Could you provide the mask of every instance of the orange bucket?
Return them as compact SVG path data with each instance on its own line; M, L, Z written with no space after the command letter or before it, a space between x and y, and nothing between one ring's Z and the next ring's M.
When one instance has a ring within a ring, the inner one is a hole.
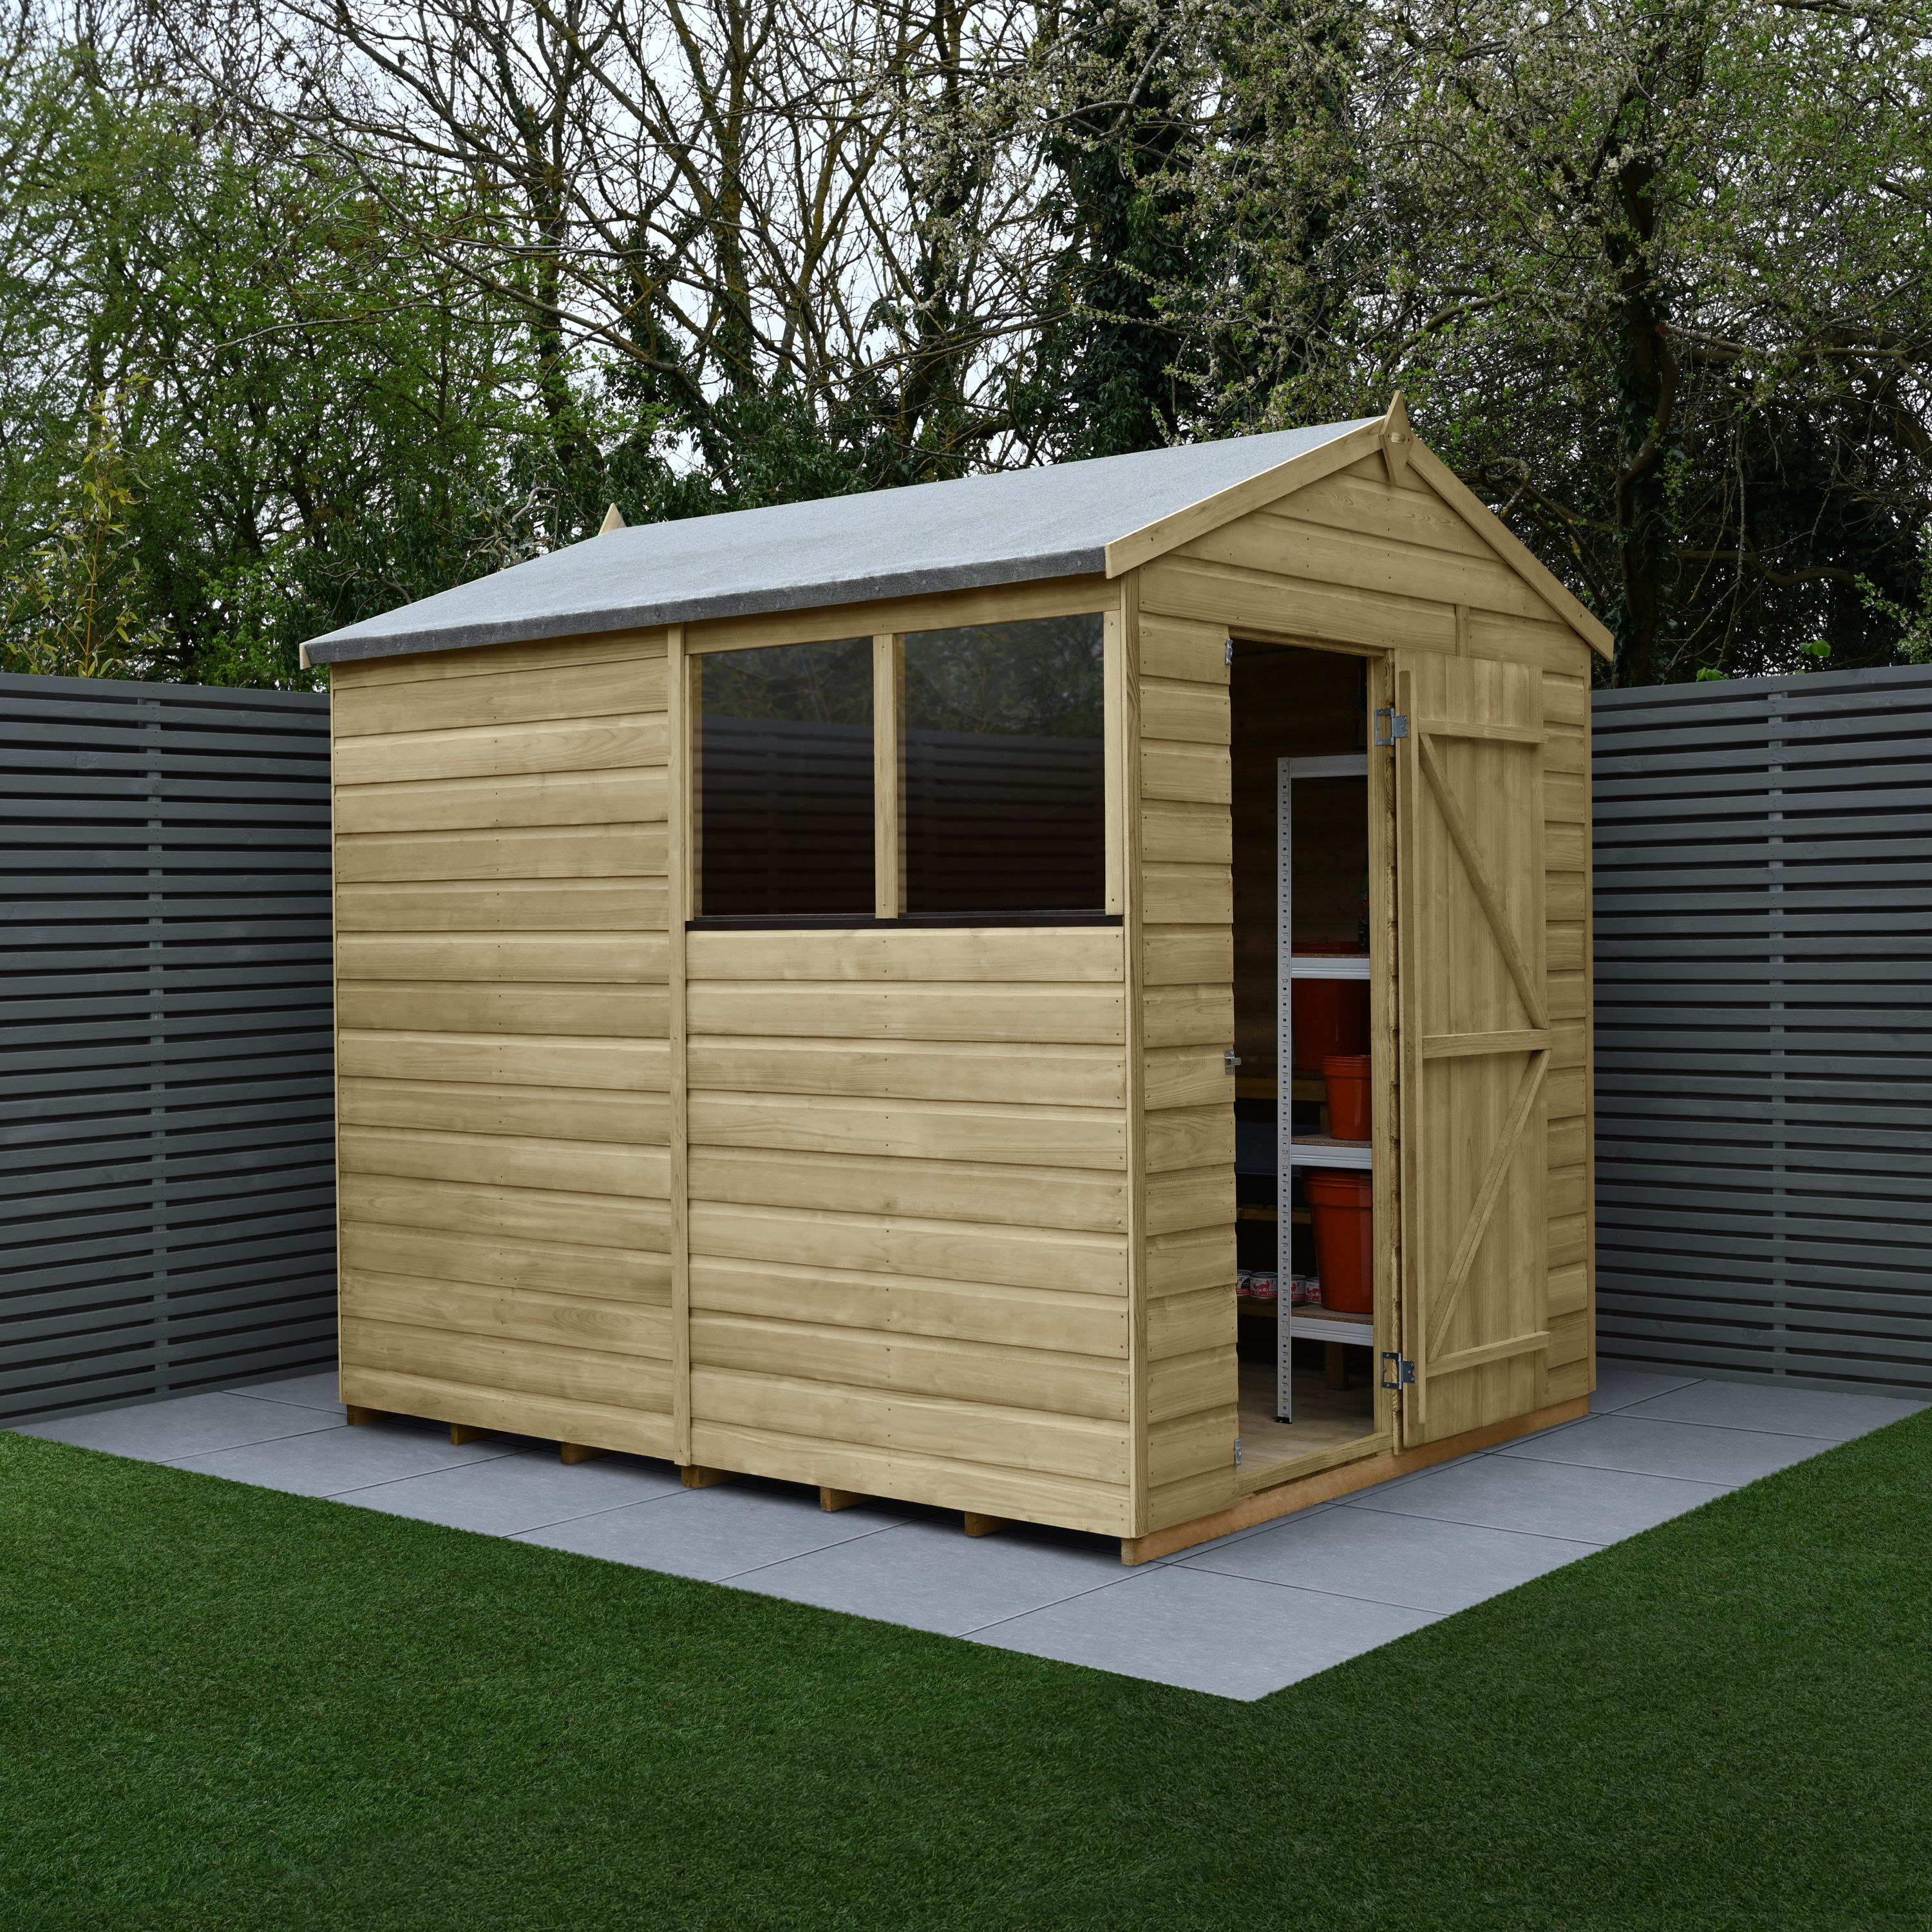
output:
M1370 1175L1349 1172L1312 1172L1306 1175L1305 1187L1310 1210L1323 1306L1339 1312L1371 1313L1374 1305Z
M1292 1048L1294 1066L1311 1071L1319 1069L1326 1057L1364 1054L1369 1046L1370 988L1366 980L1312 979L1296 980L1292 994ZM1358 948L1350 942L1316 940L1297 943L1293 953L1304 957L1360 956Z
M1370 1137L1371 1058L1366 1055L1328 1055L1322 1059L1321 1070L1326 1086L1331 1136L1336 1139L1366 1142Z

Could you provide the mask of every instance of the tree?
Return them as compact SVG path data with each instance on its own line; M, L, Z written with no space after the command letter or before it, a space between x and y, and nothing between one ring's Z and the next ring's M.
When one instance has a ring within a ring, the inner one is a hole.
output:
M118 399L94 398L71 498L61 517L7 585L4 616L0 618L0 664L12 671L82 677L116 676L151 659L166 645L166 632L152 615L142 572L128 539L128 518L136 501L119 429Z
M363 176L392 228L452 280L522 316L551 428L555 468L574 485L576 515L548 532L553 542L585 530L602 512L603 453L582 413L584 371L596 367L636 414L627 434L658 452L689 453L722 504L757 501L763 435L784 436L798 458L778 468L814 475L842 453L866 482L893 482L997 462L1012 429L1010 339L1032 328L1033 169L1014 154L1033 18L1021 0L922 0L855 10L826 0L430 0L406 11L322 0L202 0L178 16L172 51L238 114L275 125Z
M0 51L0 573L16 633L92 530L132 664L152 675L289 680L298 638L589 532L614 499L632 523L1377 412L1402 387L1423 431L1617 633L1621 682L1886 661L1922 635L1932 502L1932 199L1924 6L1714 0L888 0L862 10L800 0L212 0L52 22L26 0Z
M1824 634L1836 661L1882 658L1890 640L1856 587L1867 575L1895 588L1916 568L1916 532L1932 512L1923 376L1932 348L1932 231L1924 200L1924 42L1901 16L1712 0L1599 0L1542 10L1506 0L1430 0L1396 16L1404 108L1387 126L1379 171L1402 188L1408 225L1381 306L1399 338L1403 286L1426 292L1440 320L1404 345L1404 380L1450 427L1450 452L1615 628L1618 682L1799 667L1806 644Z
M16 638L46 600L59 571L71 575L83 526L110 544L125 612L119 656L129 674L256 682L311 682L294 662L300 638L530 554L562 480L554 471L516 320L423 262L382 224L380 208L324 157L250 139L197 99L142 86L87 47L44 48L4 100L4 124L23 163L10 183L11 273L0 286L0 331L13 346L0 376L0 572Z

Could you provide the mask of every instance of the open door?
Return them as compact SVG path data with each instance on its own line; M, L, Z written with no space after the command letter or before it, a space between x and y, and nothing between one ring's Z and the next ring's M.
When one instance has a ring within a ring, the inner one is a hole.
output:
M1535 1410L1547 1400L1546 1078L1550 1051L1544 942L1541 679L1530 667L1417 653L1397 657L1395 736L1400 1070L1400 1333L1402 1444L1412 1448Z

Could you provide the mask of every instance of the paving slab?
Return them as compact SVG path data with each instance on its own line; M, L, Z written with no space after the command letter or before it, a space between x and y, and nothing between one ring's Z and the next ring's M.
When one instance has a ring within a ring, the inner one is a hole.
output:
M1603 1369L1590 1418L1258 1524L1126 1572L1110 1541L1024 1526L988 1538L965 1538L956 1514L882 1501L828 1514L810 1488L751 1478L700 1491L684 1490L670 1465L620 1455L566 1467L550 1444L505 1435L452 1446L442 1426L399 1417L346 1428L332 1371L26 1424L28 1434L736 1587L1232 1698L1258 1698L1847 1439L1926 1408L1923 1402L1766 1384L1716 1383L1611 1365Z
M1626 1412L1647 1419L1695 1424L1813 1437L1823 1442L1847 1441L1922 1412L1929 1406L1925 1401L1880 1396L1852 1395L1793 1387L1768 1378L1763 1384L1707 1381L1646 1400Z
M333 1370L271 1382L254 1383L238 1387L230 1392L248 1397L328 1411L340 1416L346 1413L339 1398L339 1382L337 1372Z
M1646 1419L1640 1412L1621 1412L1592 1418L1499 1448L1497 1455L1690 1479L1729 1487L1756 1480L1820 1452L1823 1444L1816 1438Z
M971 1641L1226 1697L1252 1701L1436 1622L1434 1613L1314 1592L1177 1564L1148 1572L981 1630Z
M306 1496L330 1497L457 1466L507 1457L515 1453L512 1443L483 1442L458 1446L450 1444L445 1432L387 1421L351 1427L328 1423L318 1430L207 1454L168 1458L172 1466ZM292 1416L303 1412L291 1406L286 1412Z
M1636 1402L1678 1388L1689 1387L1700 1378L1693 1376L1647 1370L1600 1363L1598 1368L1597 1386L1589 1400L1592 1414L1620 1409Z
M1418 1610L1447 1612L1463 1609L1590 1554L1600 1546L1592 1543L1346 1507L1310 1520L1294 1520L1241 1542L1190 1558L1190 1567Z
M568 1466L561 1463L554 1448L506 1454L345 1492L338 1499L360 1507L482 1533L507 1537L634 1504L684 1493L677 1471L669 1464L616 1455Z
M968 1538L956 1522L927 1522L905 1524L748 1573L736 1580L744 1587L826 1608L951 1635L961 1635L1124 1579L1118 1546L1012 1531L986 1538Z
M340 1420L310 1408L254 1401L230 1393L210 1391L116 1409L96 1411L20 1426L18 1432L142 1460L170 1460L291 1436L341 1429Z
M907 1519L882 1508L862 1506L830 1514L818 1508L815 1492L791 1491L741 1481L640 1503L520 1534L516 1540L703 1580L725 1582L823 1548L892 1528Z
M1599 1545L1616 1542L1728 1492L1723 1485L1490 1454L1466 1464L1430 1472L1398 1486L1361 1492L1350 1499L1349 1508L1434 1518Z

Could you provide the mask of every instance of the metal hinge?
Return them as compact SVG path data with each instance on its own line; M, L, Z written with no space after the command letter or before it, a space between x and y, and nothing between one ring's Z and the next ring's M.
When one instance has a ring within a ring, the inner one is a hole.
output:
M1376 723L1375 744L1380 747L1391 747L1397 740L1408 737L1409 733L1409 722L1406 715L1396 712L1388 706L1376 709L1374 715Z
M1230 636L1225 640L1225 664L1231 668L1234 660L1234 646L1233 638Z
M1234 1444L1234 1466L1239 1468L1241 1465L1243 1452L1241 1440L1237 1438Z
M1234 1074L1243 1063L1240 1056L1232 1048L1224 1050L1224 1071L1229 1075Z
M1383 1367L1379 1386L1384 1389L1394 1390L1414 1384L1416 1378L1414 1364L1396 1352L1384 1352L1380 1358ZM1390 1364L1394 1366L1392 1380Z

